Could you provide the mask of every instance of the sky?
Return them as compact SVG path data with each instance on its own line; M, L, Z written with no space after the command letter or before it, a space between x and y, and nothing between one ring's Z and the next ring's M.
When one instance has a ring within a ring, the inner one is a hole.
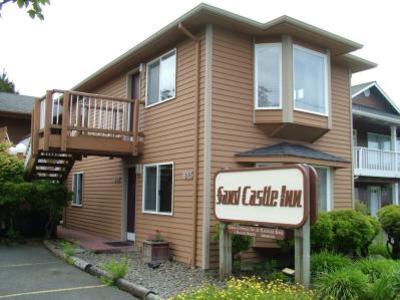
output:
M20 9L14 4L6 4L2 9L0 21L0 69L5 69L9 78L13 80L19 93L34 96L44 95L46 89L69 89L79 82L180 16L201 2L192 0L144 1L126 0L51 0L51 5L44 8L45 21L31 19L24 10ZM392 0L377 1L341 0L330 1L298 0L261 1L249 0L210 0L205 2L263 23L285 14L310 24L335 33L364 45L363 49L352 53L379 64L377 68L354 74L352 80L352 85L368 81L377 81L389 96L400 106L399 72L400 68L400 41L396 28L400 29L399 2Z

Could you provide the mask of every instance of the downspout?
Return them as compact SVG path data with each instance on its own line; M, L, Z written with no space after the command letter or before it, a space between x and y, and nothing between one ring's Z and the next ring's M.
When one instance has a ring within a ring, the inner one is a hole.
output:
M196 267L197 245L197 230L198 198L198 177L199 155L199 144L198 140L199 134L199 123L200 105L199 101L200 81L200 40L194 35L186 28L184 27L182 23L179 23L178 28L195 43L194 55L195 59L195 82L194 105L194 134L193 167L193 187L192 210L192 248L190 260L191 267Z

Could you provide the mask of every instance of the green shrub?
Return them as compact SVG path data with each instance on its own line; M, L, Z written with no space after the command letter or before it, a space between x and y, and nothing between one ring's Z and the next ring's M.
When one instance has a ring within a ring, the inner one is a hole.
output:
M17 158L17 156L11 155L7 153L9 144L5 143L0 143L0 184L7 182L22 182L23 178L24 170L23 161Z
M111 280L107 278L102 278L102 281L107 284L113 284L117 280L124 277L128 271L128 263L126 258L122 258L119 262L113 258L112 260L104 264L103 263L103 267L111 276Z
M342 269L351 265L351 260L347 257L340 254L336 254L326 251L322 251L322 252L311 255L311 272L313 277L321 273L325 273L334 271Z
M378 259L367 258L359 260L358 261L354 263L353 267L359 270L364 274L368 276L370 282L372 283L381 278L383 274L392 268L395 264L396 263L392 260L386 259Z
M381 243L373 243L369 246L368 251L369 255L372 256L378 255L383 257L384 258L391 258L391 256L386 245Z
M378 217L383 229L388 236L387 247L390 252L392 259L400 259L400 205L388 205L378 210Z
M343 210L341 211L334 211L320 214L316 222L312 227L311 232L311 242L313 250L317 251L326 250L353 256L367 256L368 252L368 248L371 243L380 230L379 222L373 217L364 215L361 213L354 210Z
M357 211L365 215L368 215L368 208L366 204L358 200L355 201L355 205L354 207L355 211Z
M356 300L359 299L361 300L368 299L369 294L369 290L368 277L359 270L351 268L345 268L329 273L320 274L317 278L314 285L316 289L318 295L320 299L341 299L345 300L352 299Z
M212 285L207 285L194 291L179 294L172 299L177 300L202 299L213 300L237 300L241 299L290 300L303 300L314 299L315 297L312 291L305 290L302 286L285 283L279 280L267 282L258 281L254 276L250 278L245 278L239 279L233 278L227 281L226 288L218 288Z
M372 285L371 292L371 298L374 300L400 300L400 268L398 264L396 266L390 269L378 280Z
M252 239L253 238L249 236L237 235L232 235L232 254L234 255L249 249L251 245ZM212 239L215 241L219 241L219 228L220 224L218 223L215 230L214 234L212 235Z

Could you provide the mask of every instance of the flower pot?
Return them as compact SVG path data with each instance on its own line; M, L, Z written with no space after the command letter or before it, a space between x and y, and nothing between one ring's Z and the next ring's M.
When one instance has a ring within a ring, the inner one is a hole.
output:
M143 243L143 251L142 255L143 257L143 261L147 263L150 262L163 262L168 260L169 258L169 242L165 241L153 241L145 240Z

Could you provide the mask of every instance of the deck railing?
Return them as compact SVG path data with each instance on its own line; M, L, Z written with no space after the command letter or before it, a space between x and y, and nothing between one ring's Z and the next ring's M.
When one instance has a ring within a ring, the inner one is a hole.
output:
M61 135L61 150L66 151L68 137L85 136L90 136L117 139L132 143L137 146L141 135L138 130L139 106L139 100L134 100L125 98L96 94L73 91L59 90L48 90L45 96L37 100L34 109L32 127L32 137L42 136L44 140L43 145L45 151L49 146L49 138L51 134ZM33 138L32 145L33 150L37 149L38 144Z
M400 153L392 151L384 150L374 149L363 147L355 147L354 152L354 171L355 175L363 176L386 177L400 177Z

